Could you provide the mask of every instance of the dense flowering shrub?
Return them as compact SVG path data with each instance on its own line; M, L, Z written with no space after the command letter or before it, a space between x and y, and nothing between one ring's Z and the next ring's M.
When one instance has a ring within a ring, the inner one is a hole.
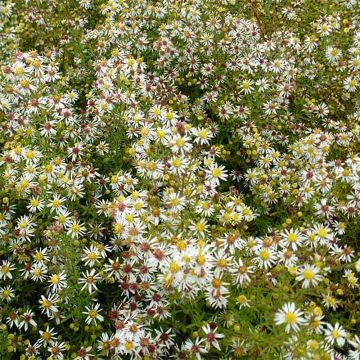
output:
M257 0L68 0L64 1L4 0L0 5L0 122L0 204L0 359L360 359L359 313L360 233L360 5L359 1Z

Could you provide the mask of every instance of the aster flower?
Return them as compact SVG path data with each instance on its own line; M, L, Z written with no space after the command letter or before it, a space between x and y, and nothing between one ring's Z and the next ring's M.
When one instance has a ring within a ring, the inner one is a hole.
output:
M90 294L95 290L98 290L96 283L97 282L101 279L99 275L100 274L97 274L95 269L90 269L92 270L88 271L82 273L82 277L79 279L79 283L83 285L81 289L82 290L83 290L87 289Z
M330 324L327 325L327 329L324 330L324 334L326 337L326 341L331 344L335 343L340 347L342 347L345 343L345 339L346 333L345 331L339 323L336 323L334 326Z
M101 322L104 321L104 317L100 314L101 310L100 308L100 304L96 303L94 306L90 307L85 306L86 311L83 312L83 314L87 315L85 322L88 324L95 323L93 324L97 324L97 321Z
M208 324L201 328L205 335L204 342L205 340L205 349L209 350L211 346L213 346L217 349L220 350L220 346L218 340L224 338L224 334L217 333L217 327L213 328Z
M288 334L292 329L296 332L300 330L300 326L304 325L305 321L304 317L303 316L303 312L298 309L296 309L296 307L294 303L286 303L282 308L282 309L278 311L275 315L275 321L276 325L280 325L284 324L286 325L285 330Z
M318 282L322 280L322 276L319 274L319 270L316 266L307 264L306 263L303 267L298 270L298 275L296 278L297 281L302 281L302 286L303 288L307 288L311 286L315 286L319 283Z

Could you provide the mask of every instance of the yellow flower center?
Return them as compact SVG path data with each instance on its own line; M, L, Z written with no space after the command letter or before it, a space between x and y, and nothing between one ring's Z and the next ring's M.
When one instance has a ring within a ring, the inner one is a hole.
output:
M180 251L185 249L186 247L187 246L185 241L179 241L176 246L177 246L178 250L180 250Z
M206 260L205 256L201 255L198 255L196 258L197 263L201 266L205 264Z
M239 295L237 298L237 302L240 304L245 304L247 301L247 297L244 295Z
M133 342L129 341L127 341L126 340L125 345L126 350L132 350L134 346Z
M35 277L39 277L41 274L41 269L39 268L35 268L37 269L34 269L33 273Z
M75 233L80 231L80 225L76 223L75 223L71 225L71 228L72 232L76 232Z
M296 242L298 238L298 236L294 233L289 233L288 236L288 241L292 243Z
M58 208L61 204L61 201L58 199L54 199L52 203L52 205L54 208Z
M157 130L157 134L156 132L158 138L161 139L165 137L165 131L161 129Z
M311 280L313 279L315 274L314 273L314 272L308 269L306 271L305 269L302 273L304 279L307 280Z
M225 259L220 259L219 261L218 259L217 265L222 268L223 268L227 267L228 263L229 262Z
M60 280L58 275L56 274L54 274L51 278L51 282L56 285L57 284L58 284Z
M176 141L176 145L179 147L183 147L185 144L185 140L182 138L178 138Z
M259 256L261 260L268 260L270 257L270 255L268 251L266 250L262 250L261 252L260 250Z
M327 230L324 228L320 228L317 233L320 238L325 238L328 234Z
M42 337L46 342L50 342L49 341L51 338L51 334L48 332L44 331L41 336L42 336Z
M19 76L23 75L24 71L23 68L19 67L18 66L15 70L15 74L18 76Z
M222 281L220 279L216 278L212 280L212 286L215 288L220 288L222 284Z
M39 205L39 201L36 199L31 199L30 203L31 205L31 206L35 207Z
M10 295L10 291L8 289L4 289L2 292L2 296L5 298L8 298Z
M93 252L90 252L88 255L88 259L92 261L96 260L97 256L97 254Z
M207 138L208 134L208 130L207 129L203 129L201 130L200 130L198 134L200 138L204 139Z
M297 319L297 315L296 314L292 312L289 312L285 314L285 319L286 323L290 324L294 324L295 323Z
M166 119L170 121L171 120L174 118L174 114L172 112L168 112L166 115Z
M197 223L195 226L196 231L200 231L198 232L204 231L205 227L203 223Z
M27 225L28 224L24 221L21 221L19 224L19 228L24 229L26 229Z
M89 311L89 317L94 318L96 318L97 314L97 311L93 309L94 310Z
M219 168L214 168L211 173L213 177L218 178L221 176L221 169Z
M170 263L170 267L169 267L171 272L174 273L178 272L180 269L180 265L176 262L174 261Z

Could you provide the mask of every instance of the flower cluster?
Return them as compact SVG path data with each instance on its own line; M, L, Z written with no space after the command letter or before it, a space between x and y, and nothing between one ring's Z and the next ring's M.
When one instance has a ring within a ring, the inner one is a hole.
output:
M0 349L1 359L180 359L360 359L359 317L360 227L360 3L353 1L310 2L295 0L259 1L223 0L150 1L96 0L38 2L12 0L0 5L0 27L7 36L0 35L0 44L4 49L0 78Z

